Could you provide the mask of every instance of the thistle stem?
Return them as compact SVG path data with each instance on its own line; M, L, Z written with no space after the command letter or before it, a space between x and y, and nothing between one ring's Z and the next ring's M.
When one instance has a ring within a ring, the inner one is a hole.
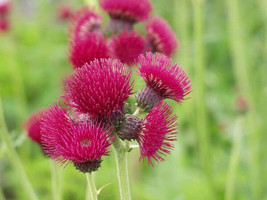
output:
M199 143L200 155L202 163L202 166L206 174L213 196L216 192L214 187L214 183L212 177L212 173L210 157L211 156L209 146L209 132L208 128L206 107L205 96L205 86L204 82L205 68L204 60L203 27L203 0L193 0L194 16L194 27L195 49L196 58L195 61L195 99L197 99L196 104L196 125L197 131L199 135Z
M0 186L0 200L6 200L5 196L4 195L2 188Z
M137 107L137 108L133 114L135 116L139 116L140 112L140 107Z
M119 182L120 194L121 200L131 200L130 187L128 174L127 157L127 150L124 144L120 141L118 137L116 137L113 144L115 149L115 156L117 168L118 184Z
M237 118L234 129L231 155L230 156L230 161L229 166L227 179L226 183L225 196L225 200L230 200L234 199L234 189L236 174L240 157L241 148L243 129L242 131L243 124L243 120L244 120L242 116L238 117L240 118Z
M57 169L56 163L51 160L50 159L51 173L52 189L53 199L56 200L61 200L62 184L62 175L60 169Z
M97 194L98 196L98 192L96 188L92 173L86 173L86 176L89 190L91 198L91 200L96 200L98 199Z
M8 132L4 118L4 114L3 113L1 99L0 100L0 123L1 135L2 139L6 146L8 150L8 155L9 153L10 160L14 168L17 172L21 182L22 187L24 187L25 192L26 192L31 200L36 200L38 199L28 178L21 162L9 138L8 133Z

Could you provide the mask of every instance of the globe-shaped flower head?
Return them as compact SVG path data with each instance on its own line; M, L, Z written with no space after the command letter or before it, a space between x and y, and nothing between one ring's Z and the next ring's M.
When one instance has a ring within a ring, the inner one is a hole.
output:
M78 37L75 39L70 41L69 55L69 59L72 64L74 68L78 68L82 67L85 63L89 63L95 59L104 58L108 58L109 50L107 45L106 40L101 34L95 33L87 33L85 37Z
M101 7L110 15L111 19L108 24L108 27L109 31L113 32L113 33L126 31L125 30L125 29L130 30L132 30L133 26L134 23L142 21L147 20L150 12L151 12L152 8L151 2L148 0L102 0L101 3Z
M87 6L85 6L75 12L71 20L68 32L70 37L70 38L74 38L74 40L78 38L82 38L86 37L87 33L89 33L96 32L101 33L102 29L102 24L103 20L101 16L94 12Z
M89 115L91 117L109 121L117 121L123 114L124 103L132 93L132 89L133 85L130 81L131 71L118 60L116 59L101 59L93 61L89 64L85 64L83 67L76 70L73 75L66 80L66 89L65 87L66 94L64 97L68 105L75 108L76 112Z
M144 39L133 31L134 32L130 32L126 31L125 32L113 37L111 42L110 45L111 53L112 57L120 59L120 61L129 65L133 64L135 59L137 59L140 54L143 53L145 47L145 43Z
M126 115L124 122L121 126L118 132L118 136L122 139L130 140L134 139L138 141L140 148L141 155L139 160L143 160L147 158L149 164L153 166L152 159L158 162L163 160L162 156L170 153L170 150L174 148L172 142L176 140L176 136L177 134L176 130L178 125L176 122L177 116L172 114L172 110L170 106L166 103L161 102L154 107L144 119L140 119L133 115Z
M169 57L170 56L175 52L178 46L178 44L175 33L172 30L168 23L168 22L161 18L157 17L156 17L151 20L150 21L146 27L146 38L148 42L148 49L149 51L162 53Z
M61 105L53 104L49 109L44 115L42 119L41 126L41 132L42 142L43 148L47 156L49 156L54 160L62 164L68 164L72 161L77 169L84 173L89 172L96 171L100 165L102 156L109 155L109 149L115 136L111 137L112 129L106 129L106 130L98 125L93 124L89 122L85 119L84 121L80 121L80 123L74 123L69 114Z
M140 55L138 59L140 65L138 70L138 74L143 78L146 83L146 87L137 93L136 98L137 103L139 107L148 112L163 99L169 98L174 100L179 103L184 100L186 95L187 95L191 92L191 88L190 81L188 75L184 71L182 67L180 67L176 64L172 65L172 60L162 54L157 53L154 55L150 52L145 55Z
M28 118L24 124L24 128L27 132L28 133L28 137L32 139L32 140L40 145L41 145L41 131L40 127L41 123L41 119L43 115L43 113L47 110L41 110L39 111L34 113Z

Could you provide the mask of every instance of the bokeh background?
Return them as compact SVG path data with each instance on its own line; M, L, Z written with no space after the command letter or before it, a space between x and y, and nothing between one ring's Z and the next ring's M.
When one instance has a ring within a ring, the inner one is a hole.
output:
M146 163L138 163L139 151L135 148L129 155L129 167L131 191L134 200L212 200L228 199L261 200L267 199L267 150L266 146L267 136L267 97L267 0L151 0L154 7L154 13L166 19L177 34L179 42L179 49L173 60L183 67L192 80L193 88L190 98L181 105L177 105L170 101L179 117L179 134L173 152L166 157L166 161L149 168ZM12 2L10 17L10 31L0 34L0 91L4 116L12 143L15 147L31 183L40 199L52 200L51 163L44 155L40 147L25 136L22 124L32 112L46 107L62 93L62 81L73 70L67 59L68 46L67 23L58 19L58 5L67 3L75 10L86 3L82 1L18 0ZM0 187L5 199L28 199L17 172L13 168L6 145L0 137ZM84 174L77 172L71 164L65 168L53 168L62 180L62 200L84 199L86 194L86 180ZM95 178L97 187L110 183L99 195L99 199L111 200L120 199L113 152L110 156L105 158ZM138 87L143 87L142 83L138 80Z

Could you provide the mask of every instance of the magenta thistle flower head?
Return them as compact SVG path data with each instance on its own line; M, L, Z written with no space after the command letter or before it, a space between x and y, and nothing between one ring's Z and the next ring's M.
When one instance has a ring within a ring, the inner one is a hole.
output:
M85 63L89 63L95 59L103 58L107 58L108 56L109 51L108 47L106 43L106 39L101 35L96 33L87 33L86 37L84 38L77 38L74 40L70 41L69 58L70 61L75 68L77 68L82 67Z
M28 135L28 137L32 139L32 140L40 145L41 145L41 131L40 127L41 123L41 119L45 110L41 110L37 112L32 114L26 121L23 126L26 131L27 131Z
M92 11L88 6L85 6L80 9L76 11L71 20L68 32L70 37L75 39L78 38L84 38L87 34L88 33L96 32L100 33L102 30L102 24L103 20L101 16Z
M122 113L123 111L124 103L132 93L133 84L130 83L131 71L126 68L119 60L115 59L101 59L93 61L89 64L85 64L83 67L76 70L73 75L66 80L66 89L65 87L66 94L64 97L68 105L76 109L78 113L88 114L90 116L96 118L109 118L121 116L117 113Z
M137 93L136 99L138 106L148 112L163 99L167 98L172 99L179 103L184 100L186 95L188 95L191 91L191 86L190 81L188 75L184 72L183 68L178 66L177 63L173 65L171 59L162 54L157 53L154 55L150 52L145 55L140 55L138 59L139 61L139 65L138 74L143 78L146 83L146 87Z
M140 146L141 155L139 160L144 160L144 158L147 158L149 164L153 166L152 159L156 160L157 162L164 161L161 155L169 154L173 146L171 142L176 140L176 129L178 125L176 122L177 116L172 114L172 110L170 106L162 101L150 111L148 115L144 119L140 119L132 115L126 115L124 121L118 131L118 136L122 139L130 140L135 139L137 140Z
M10 9L11 5L11 4L9 0L1 0L0 3L0 17L8 13Z
M150 1L148 0L101 0L101 7L114 19L118 19L134 23L137 22L143 21L148 19L149 13L150 13L152 9L152 5Z
M173 31L169 25L168 22L161 18L158 17L154 17L146 27L146 36L148 43L149 48L150 46L150 51L162 53L169 57L170 56L174 53L178 46L178 44L175 33Z
M135 33L136 32L131 32L125 31L125 32L113 37L112 40L110 44L110 50L113 57L122 60L120 61L129 65L133 64L140 54L143 53L145 46L145 42L143 38Z
M144 158L147 158L149 164L153 166L152 158L158 162L163 160L162 155L169 154L171 149L173 149L171 142L176 140L176 136L177 134L176 130L178 125L176 121L178 117L175 115L171 115L172 111L171 107L166 103L161 102L157 106L153 108L143 121L143 125L142 132L138 136L138 142L140 146L141 155L140 160L144 160Z
M112 143L114 136L110 137L112 132L111 128L106 130L98 125L93 124L85 120L79 123L73 123L73 122L69 114L60 104L58 105L54 104L49 108L48 112L44 113L41 124L41 130L42 142L43 148L47 155L58 162L62 164L69 164L70 162L74 162L75 167L79 170L85 173L88 172L96 171L100 165L102 156L109 155L109 149Z

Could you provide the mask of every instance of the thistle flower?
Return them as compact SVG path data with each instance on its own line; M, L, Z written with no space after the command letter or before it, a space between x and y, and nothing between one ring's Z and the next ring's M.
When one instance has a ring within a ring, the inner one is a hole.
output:
M77 38L74 40L70 41L69 55L69 59L73 66L76 68L82 67L84 64L94 60L95 59L103 58L107 58L108 56L108 51L109 53L108 47L106 43L106 39L101 35L96 33L87 33L85 38Z
M73 122L69 114L59 103L59 105L55 104L50 107L48 111L44 113L41 124L41 130L42 142L43 148L47 155L51 157L54 160L62 164L69 164L70 162L74 162L75 167L79 170L84 173L89 172L96 171L100 165L101 161L101 157L109 155L109 149L112 143L114 136L110 138L112 131L111 129L106 130L99 126L86 121L86 120L77 124Z
M175 121L179 118L175 115L172 115L172 111L171 106L166 103L162 101L150 111L150 113L143 120L138 118L133 115L126 115L126 119L122 126L118 131L118 135L120 138L128 140L135 139L137 140L140 146L140 150L141 154L139 161L143 160L147 158L149 164L153 167L152 159L158 162L163 160L162 155L169 154L171 149L173 149L173 145L170 143L176 140L176 129L178 125Z
M130 81L131 73L119 60L113 59L101 59L93 61L89 64L85 64L82 68L77 69L72 76L71 76L65 81L66 85L65 89L66 93L64 96L64 98L69 106L74 108L78 113L87 114L94 118L103 119L107 119L113 121L119 118L123 115L123 111L124 103L132 93L133 84Z
M40 127L41 123L41 119L45 110L41 110L37 112L32 114L26 121L23 126L26 131L27 131L28 135L28 137L32 139L32 140L40 145L41 145L41 135L40 131L41 131Z
M73 13L72 14L72 10L69 5L65 4L63 4L59 6L57 11L58 17L61 21L65 21L71 18Z
M249 109L248 101L244 98L242 97L238 97L236 100L235 105L236 111L240 114L245 114Z
M9 0L1 0L0 3L0 16L2 16L8 13L10 9L11 5L11 4Z
M133 24L137 22L143 21L148 19L148 16L152 9L151 1L147 0L102 0L101 3L101 7L109 14L111 18L109 22L108 21L107 29L109 32L114 33L122 32L126 30L131 31L133 28Z
M123 21L134 22L132 23L143 21L148 19L148 16L152 9L151 1L147 0L102 0L100 5L110 16L111 18L125 20Z
M149 51L162 53L169 57L170 56L174 53L178 46L178 44L175 33L172 30L168 23L168 22L161 18L157 17L154 17L146 27L146 31L147 35L146 36L148 43L149 48L148 49Z
M82 38L86 37L87 33L98 32L96 33L101 33L102 25L103 20L101 16L93 12L88 6L85 6L80 9L76 11L72 17L68 31L68 34L70 38L74 38L75 41L78 38Z
M140 54L144 51L145 46L145 42L143 38L135 33L136 32L131 32L125 31L125 32L113 37L111 42L110 45L111 55L115 58L122 60L120 61L129 65L133 64L135 59L137 59Z
M184 71L182 67L180 67L176 64L172 65L172 60L166 57L165 55L157 53L154 55L150 52L145 54L147 56L141 55L138 57L139 63L138 75L142 77L146 83L146 87L137 93L136 98L137 103L139 107L148 112L163 99L169 98L179 103L184 100L186 95L187 95L191 92L191 88L190 81L188 75Z

